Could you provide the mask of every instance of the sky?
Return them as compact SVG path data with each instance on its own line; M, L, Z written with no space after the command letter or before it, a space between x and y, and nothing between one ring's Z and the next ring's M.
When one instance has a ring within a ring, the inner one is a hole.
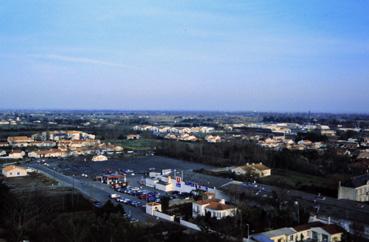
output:
M0 5L0 109L108 109L131 110L203 110L226 111L324 112L369 113L369 1L311 0L307 1L273 0L180 0L89 1L75 0L29 0L25 1L1 0Z

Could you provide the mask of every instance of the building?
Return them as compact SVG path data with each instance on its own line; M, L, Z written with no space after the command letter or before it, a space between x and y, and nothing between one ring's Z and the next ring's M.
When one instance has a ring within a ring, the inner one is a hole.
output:
M68 156L68 154L67 152L60 149L49 149L47 150L43 150L33 151L28 153L28 157L33 158L63 158Z
M318 222L315 222L307 224L301 225L294 227L287 227L269 231L249 236L255 241L260 242L295 242L304 241L327 242L337 242L342 241L342 238L344 231L342 228L334 224L325 224Z
M101 161L105 161L109 159L105 156L103 155L97 155L92 157L92 161L96 162Z
M247 163L243 166L235 167L230 168L230 171L238 175L255 175L259 177L271 176L271 169L260 162L261 163L250 163L252 164Z
M18 166L13 165L9 165L4 167L3 166L2 173L5 177L16 177L27 176L27 170L25 168Z
M32 144L33 140L31 137L25 136L11 136L7 138L8 143L12 146L15 147L27 147L31 142Z
M10 152L8 156L9 159L23 159L24 155L25 157L25 152L20 150L16 150L11 152Z
M161 191L170 192L176 191L180 193L189 193L195 190L201 190L206 192L209 191L214 191L214 189L192 182L188 181L184 181L181 176L177 176L175 171L172 172L169 168L160 172L150 172L148 177L145 177L144 182L145 186L151 187ZM172 178L171 173L173 176Z
M119 174L115 173L117 174L106 174L101 176L97 176L96 179L98 181L102 183L109 184L109 185L118 184L125 184L127 183L126 176L125 174Z
M194 218L200 216L206 216L207 212L211 217L218 219L221 219L230 216L235 216L237 211L237 208L231 205L225 203L224 199L219 200L212 197L209 199L194 201L192 204L192 215Z
M154 202L148 202L150 203L146 203L146 213L152 215L150 216L154 216L155 212L162 212L162 207L160 203Z
M352 200L360 202L368 202L369 200L369 174L365 174L363 175L351 178L349 181L343 183L339 182L338 193L338 199L345 199Z
M127 135L126 139L127 137L127 140L136 140L140 139L140 135L138 134L131 134Z
M205 140L209 143L217 143L221 142L221 138L222 137L218 136L209 135L205 137Z

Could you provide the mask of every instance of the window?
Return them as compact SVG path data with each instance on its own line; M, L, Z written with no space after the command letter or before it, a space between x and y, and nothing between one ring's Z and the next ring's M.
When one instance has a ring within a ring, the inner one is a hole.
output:
M328 236L324 234L322 234L322 242L328 242Z
M11 171L9 174L9 175L13 175Z
M314 231L312 231L312 239L314 240L318 240L318 233Z
M17 175L20 175L20 172L17 172Z

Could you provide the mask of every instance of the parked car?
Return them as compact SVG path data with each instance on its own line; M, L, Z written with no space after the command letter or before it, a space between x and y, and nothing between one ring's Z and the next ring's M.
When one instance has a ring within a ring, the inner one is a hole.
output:
M115 199L119 198L121 196L119 194L113 193L114 194L110 194L110 198Z

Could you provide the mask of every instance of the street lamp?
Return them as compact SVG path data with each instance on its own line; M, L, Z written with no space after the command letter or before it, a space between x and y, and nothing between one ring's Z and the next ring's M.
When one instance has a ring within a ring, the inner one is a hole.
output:
M247 228L247 240L249 240L249 224L248 223L246 224Z

